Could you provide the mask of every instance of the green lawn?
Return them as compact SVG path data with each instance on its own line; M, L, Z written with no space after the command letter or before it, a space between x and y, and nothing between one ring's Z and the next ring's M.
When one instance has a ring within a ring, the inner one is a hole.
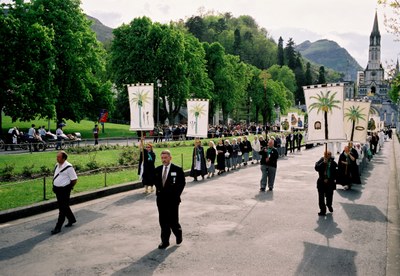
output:
M50 129L52 133L55 133L57 126L55 122L42 119L37 119L29 122L25 122L19 121L13 122L9 116L3 116L3 120L2 125L3 133L7 133L11 127L16 126L23 132L27 132L31 125L35 124L37 129L41 126L45 126L46 130L49 130L49 122L50 124ZM96 122L85 120L80 121L79 123L75 123L69 120L68 120L65 127L63 129L64 133L68 134L77 132L81 133L83 139L93 138L92 130ZM129 137L136 136L136 132L129 131L129 125L117 124L109 123L105 123L104 132L103 134L100 130L99 138L124 137ZM101 125L99 125L100 129L101 131Z
M43 177L38 179L18 182L0 182L0 211L12 208L24 206L43 201L43 182ZM78 174L78 183L74 189L74 193L94 190L102 188L106 185L109 186L136 181L138 180L137 167L115 172L107 172L105 184L105 172L87 174L83 172ZM0 155L0 171L2 171L7 164L15 164L15 172L21 173L24 167L28 167L33 166L34 171L39 171L41 166L45 166L53 171L56 161L56 151L52 152L34 152L33 154L25 153L9 155ZM119 156L123 149L100 151L84 154L69 154L68 160L74 165L78 164L83 168L89 161L96 160L102 167L109 166L117 166ZM175 147L169 148L173 157L173 163L183 166L184 170L190 169L193 148L189 146L183 147ZM52 177L46 177L46 199L54 198L52 191ZM160 154L164 148L155 148L156 160L156 166L161 165Z

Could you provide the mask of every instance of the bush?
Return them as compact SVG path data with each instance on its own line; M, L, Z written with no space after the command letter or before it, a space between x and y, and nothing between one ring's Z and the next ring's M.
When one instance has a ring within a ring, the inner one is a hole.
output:
M138 148L130 147L124 147L122 151L118 160L118 163L121 165L134 165L138 163L139 159L139 153L140 155Z
M34 168L34 164L30 166L24 166L22 170L22 175L27 178L31 178L34 172L33 170Z
M47 167L45 166L41 166L40 169L40 173L44 176L49 176L51 174L51 170Z
M14 163L10 164L6 163L4 168L1 171L1 176L2 180L7 181L11 180L14 176L14 172L13 172L15 168L15 164Z

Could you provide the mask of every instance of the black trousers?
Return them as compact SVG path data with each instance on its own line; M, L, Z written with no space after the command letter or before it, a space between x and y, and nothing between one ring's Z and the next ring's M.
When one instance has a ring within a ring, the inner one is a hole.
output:
M161 229L161 241L164 243L169 243L169 239L172 231L176 237L182 237L182 229L179 223L179 203L174 203L157 200L157 204L159 215L159 222Z
M68 185L64 187L57 187L53 185L53 191L56 195L59 211L58 222L57 220L56 228L61 229L62 226L65 221L65 218L67 218L69 222L74 222L76 221L75 217L70 208L69 204L71 191L72 189L72 185Z
M326 206L331 207L332 207L333 197L333 190L330 190L318 189L318 200L319 206L321 213L326 213ZM325 199L326 197L326 201L325 203Z

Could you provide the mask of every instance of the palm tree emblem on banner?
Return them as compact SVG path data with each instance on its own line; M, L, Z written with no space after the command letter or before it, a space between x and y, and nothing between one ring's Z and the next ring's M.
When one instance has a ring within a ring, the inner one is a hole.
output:
M149 96L149 92L146 92L142 90L143 91L140 91L136 94L134 95L132 99L131 98L132 103L137 104L138 108L139 122L139 127L142 127L142 108L146 107L145 106L145 104L147 104L150 97ZM143 113L143 118L145 118L145 116Z
M347 113L346 113L343 115L349 119L347 120L352 122L352 128L350 140L352 143L354 136L355 126L360 120L364 120L365 122L364 114L362 111L365 109L360 109L360 106L354 107L356 106L352 106L348 108L346 108Z
M317 114L322 111L324 114L325 137L326 140L328 140L328 112L332 113L333 108L337 108L340 109L340 106L336 105L340 103L340 101L335 99L337 92L331 94L331 91L327 91L325 94L321 91L320 90L320 94L315 96L311 96L310 98L317 100L309 106L309 111L314 110L312 109L317 109Z
M195 130L195 134L197 134L198 126L198 118L204 115L205 115L205 105L203 104L198 103L193 106L193 108L189 112L195 116L195 125L194 123Z

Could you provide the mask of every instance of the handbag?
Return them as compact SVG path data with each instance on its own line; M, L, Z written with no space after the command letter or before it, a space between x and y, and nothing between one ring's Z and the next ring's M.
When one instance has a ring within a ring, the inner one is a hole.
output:
M238 153L238 156L242 156L242 152L240 150Z

